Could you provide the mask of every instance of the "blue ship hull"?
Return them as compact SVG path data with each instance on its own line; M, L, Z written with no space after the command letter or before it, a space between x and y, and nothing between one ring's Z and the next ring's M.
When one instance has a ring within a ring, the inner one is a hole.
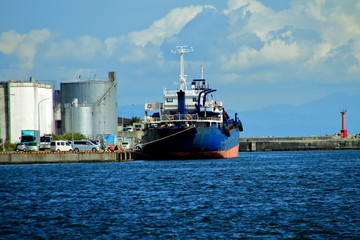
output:
M238 156L239 146L239 128L234 128L230 130L219 128L214 125L206 128L176 128L150 129L145 133L140 151L136 151L136 159L151 160L169 160L192 159L206 159L229 158L233 158Z

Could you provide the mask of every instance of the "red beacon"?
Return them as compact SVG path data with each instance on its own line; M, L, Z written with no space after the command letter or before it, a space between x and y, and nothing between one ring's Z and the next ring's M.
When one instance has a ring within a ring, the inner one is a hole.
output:
M346 110L344 110L340 112L342 115L342 129L340 131L340 137L343 138L348 138L348 132L346 128L346 120L345 118Z

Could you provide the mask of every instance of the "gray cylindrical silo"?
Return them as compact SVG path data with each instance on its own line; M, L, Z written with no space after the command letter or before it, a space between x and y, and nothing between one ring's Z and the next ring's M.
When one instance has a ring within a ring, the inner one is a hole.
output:
M87 136L92 132L92 138L96 138L101 135L117 135L117 86L115 77L115 73L109 73L109 78L107 81L93 80L83 81L81 80L61 83L61 102L63 107L62 112L64 117L62 126L65 131L69 132L70 123L71 119L75 122L73 123L74 129ZM71 104L73 99L77 99L78 105ZM69 106L74 108L65 110L65 106ZM92 128L92 131L89 131L89 124ZM70 116L72 111L73 115L73 119Z
M72 132L77 133L81 133L87 137L88 138L93 138L93 129L92 106L83 106L81 105L77 106L73 106L70 104L66 104L64 107L64 112L63 117L65 128L64 127L65 132L69 133Z

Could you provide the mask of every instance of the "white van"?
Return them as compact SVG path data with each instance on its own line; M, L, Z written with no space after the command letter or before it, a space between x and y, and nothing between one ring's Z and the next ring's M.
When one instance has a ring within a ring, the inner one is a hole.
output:
M50 144L50 151L54 152L56 151L60 152L61 151L72 151L72 147L69 143L68 141L58 140L56 141L51 141Z
M127 150L131 149L130 148L130 146L129 142L122 142L121 145L122 149Z
M132 127L125 127L124 130L124 132L134 132L134 128Z
M99 145L97 145L88 140L77 140L73 141L71 145L72 145L72 149L76 152L83 151L99 151L100 149Z

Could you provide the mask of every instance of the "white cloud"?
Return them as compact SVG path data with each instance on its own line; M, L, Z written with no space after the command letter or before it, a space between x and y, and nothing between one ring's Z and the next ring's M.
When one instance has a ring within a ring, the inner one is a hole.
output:
M116 50L117 46L118 47L120 40L121 42L121 37L118 38L114 37L109 37L111 38L107 38L104 43L105 43L106 52L106 56L109 57L113 55Z
M313 46L312 52L314 53L310 54L310 59L304 63L310 67L314 66L320 61L327 58L329 55L332 48L333 50L333 45L329 43L323 42Z
M13 30L10 30L12 31L2 33L0 36L0 52L2 52L7 55L13 54L16 50L17 47L21 42L24 38L24 36L18 33Z
M136 32L132 32L126 35L122 35L115 37L109 37L102 41L95 37L91 36L80 36L73 38L69 38L58 41L55 40L50 42L51 35L50 31L46 29L40 30L34 30L26 34L20 34L14 31L5 32L0 35L0 52L7 55L16 54L22 64L22 67L31 70L34 66L34 59L37 54L37 45L46 41L49 43L41 51L41 55L46 61L73 60L83 62L92 60L100 56L110 58L116 54L118 59L122 62L140 62L148 59L151 53L151 58L155 57L162 58L159 47L165 40L181 32L185 25L187 24L205 9L213 9L213 6L208 5L206 6L190 6L182 8L176 8L172 10L164 17L151 24L149 28ZM149 44L153 45L145 52L143 48Z
M228 39L231 43L231 50L225 51L220 59L223 67L226 71L253 70L259 67L269 67L275 65L282 66L283 75L289 74L285 69L303 69L299 71L310 71L306 74L311 75L311 71L317 72L326 71L341 74L344 70L334 67L338 64L344 67L349 74L358 73L360 68L360 3L356 0L350 0L345 2L318 0L294 0L290 8L282 11L275 11L254 0L228 0L228 9L223 12L229 18L230 30ZM260 43L246 42L246 37L252 34L258 38ZM347 78L337 78L342 81Z
M289 44L281 40L275 40L267 43L259 50L253 48L247 47L243 47L233 54L223 57L221 60L225 69L247 69L253 67L267 65L276 63L280 62L296 60L296 59L300 54L300 47L295 43Z
M223 56L221 60L222 64L225 69L246 69L265 65L269 65L280 62L286 62L294 60L300 55L300 47L295 43L291 43L289 44L281 40L276 40L266 43L261 49L257 50L249 47L244 47L240 49L236 52L227 56Z
M128 50L127 48L126 51L127 52L122 52L121 56L119 58L121 62L133 62L133 63L142 61L146 59L147 59L148 54L145 52L143 48L136 46L129 46Z
M176 34L180 33L184 26L196 17L200 13L207 8L215 8L212 6L209 5L205 6L192 6L181 8L176 8L171 11L164 17L156 21L148 28L141 31L129 33L129 37L132 43L137 46L145 47L149 43L159 46L163 43L165 39L170 37Z
M229 0L228 3L228 9L223 12L226 14L230 14L235 11L242 8L241 14L244 16L248 15L247 14L247 12L259 14L269 13L273 12L271 10L263 5L259 2L252 0Z
M261 39L265 41L270 31L281 29L283 27L282 16L281 14L277 14L271 9L254 0L228 0L228 10L224 10L224 14L228 16L229 18L233 33L229 36L232 38L243 33L249 32L253 33Z
M105 48L105 44L96 38L89 36L81 36L74 39L66 39L60 42L59 43L55 42L51 44L49 49L45 55L46 58L53 60L65 58L75 59L81 61L88 61L92 60Z
M184 44L191 44L196 51L202 51L201 61L208 61L210 66L218 66L223 70L223 74L229 82L236 81L240 73L243 79L253 71L262 70L256 74L257 81L272 81L274 77L290 80L294 69L300 71L309 76L315 72L328 72L332 75L340 74L359 75L360 71L360 13L360 2L356 0L339 1L329 0L293 0L289 8L281 11L276 11L255 0L228 0L226 10L212 14L200 14L209 9L214 9L212 5L200 6L190 6L173 9L153 23L149 23L148 28L128 33L124 31L117 36L106 36L103 40L95 36L76 36L61 40L47 29L34 30L24 34L19 33L14 30L0 33L0 53L4 54L6 60L7 56L16 56L19 69L32 70L38 60L48 60L43 65L49 64L62 60L65 66L71 64L75 68L84 68L84 62L90 63L100 57L103 62L117 64L115 61L132 64L141 63L142 69L149 69L162 64L164 60L162 49L171 45L187 40ZM12 58L5 64L14 66ZM269 74L268 71L280 71L276 74ZM342 78L336 81L346 81L347 76ZM75 66L78 62L82 66ZM219 35L210 34L215 32Z
M348 73L351 74L353 74L359 76L360 74L360 38L356 40L355 39L351 47L351 49L354 54L354 55L358 60L357 65L356 63L351 65L348 69Z
M334 46L345 43L350 39L357 39L360 35L360 5L358 1L354 0L350 0L339 3L335 1L311 0L313 1L295 1L293 9L287 12L293 15L294 23L297 27L312 29L320 33L323 40L332 43ZM308 19L305 21L302 19Z
M20 34L13 30L5 32L0 35L0 52L1 52L7 55L12 55L14 54L19 58L21 67L30 70L34 68L34 63L35 57L37 53L36 51L38 45L47 41L51 38L51 32L47 29L43 29L39 30L34 30L26 34Z

